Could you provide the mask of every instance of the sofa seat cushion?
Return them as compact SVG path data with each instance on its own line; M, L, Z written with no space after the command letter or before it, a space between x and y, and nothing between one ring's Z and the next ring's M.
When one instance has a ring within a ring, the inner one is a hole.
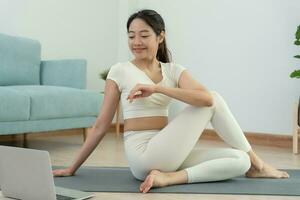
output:
M100 93L93 92L86 90L65 87L51 86L40 86L32 85L30 86L7 86L10 88L23 94L30 96L31 102L31 109L30 120L52 119L57 118L79 117L88 116L97 116L102 99L101 98Z
M1 122L10 121L21 121L28 120L30 115L30 97L24 94L9 88L5 86L0 86L0 115L0 120Z

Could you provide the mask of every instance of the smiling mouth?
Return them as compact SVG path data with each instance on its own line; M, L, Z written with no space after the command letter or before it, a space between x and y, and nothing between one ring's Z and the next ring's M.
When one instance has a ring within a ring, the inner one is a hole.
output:
M133 51L137 51L137 52L145 50L147 48L134 48Z

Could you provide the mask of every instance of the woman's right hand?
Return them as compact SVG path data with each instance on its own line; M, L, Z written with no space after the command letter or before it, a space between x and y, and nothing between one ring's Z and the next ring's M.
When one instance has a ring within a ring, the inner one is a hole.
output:
M64 168L66 169L57 169L52 171L54 177L63 177L72 176L76 173L72 172L73 171L69 168Z

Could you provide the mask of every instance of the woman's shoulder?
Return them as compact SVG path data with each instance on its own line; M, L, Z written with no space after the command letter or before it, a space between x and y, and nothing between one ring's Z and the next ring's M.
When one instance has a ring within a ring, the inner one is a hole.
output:
M120 91L122 91L123 85L124 87L125 79L125 74L127 74L125 68L130 64L127 62L120 62L113 64L110 68L107 77L107 79L110 79L116 82L118 86Z
M168 70L172 72L173 71L182 70L187 69L180 64L172 62L167 62L169 63L162 63L166 68Z
M124 62L119 62L114 64L110 67L111 71L112 69L115 70L122 70L130 65L130 62L128 61Z

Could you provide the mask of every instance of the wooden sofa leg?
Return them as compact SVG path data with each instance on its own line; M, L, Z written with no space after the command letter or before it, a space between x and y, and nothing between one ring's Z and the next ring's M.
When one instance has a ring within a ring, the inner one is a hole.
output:
M27 148L28 147L27 138L27 133L24 133L23 136L23 148Z
M92 128L83 128L83 139L84 143L85 141L88 136L88 134L91 129Z
M87 141L86 140L87 134L87 132L86 128L83 128L83 142Z

